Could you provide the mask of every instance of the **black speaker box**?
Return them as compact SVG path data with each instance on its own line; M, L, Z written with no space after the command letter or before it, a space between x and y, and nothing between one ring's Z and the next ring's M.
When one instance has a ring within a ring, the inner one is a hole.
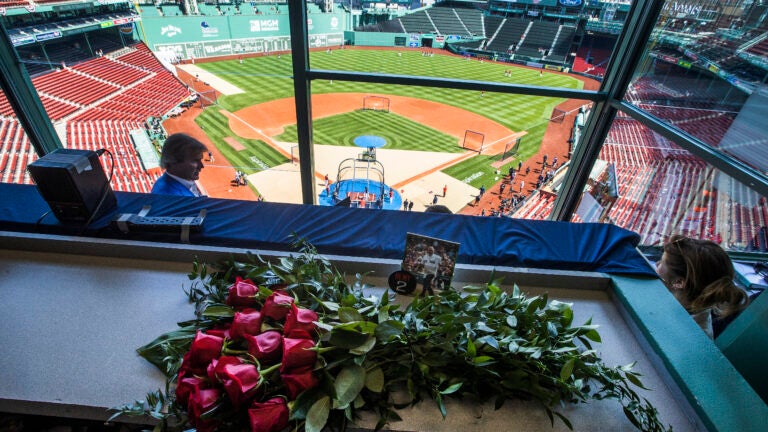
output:
M40 193L50 206L55 216L62 222L85 222L93 220L114 210L117 206L117 201L100 162L98 153L94 151L70 149L57 149L28 165L28 169Z

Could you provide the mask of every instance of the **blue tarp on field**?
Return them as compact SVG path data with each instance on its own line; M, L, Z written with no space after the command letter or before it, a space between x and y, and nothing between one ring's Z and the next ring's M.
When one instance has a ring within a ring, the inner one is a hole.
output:
M613 274L657 276L635 248L639 241L637 234L613 225L603 224L555 222L444 214L273 203L204 198L165 196L122 192L116 192L119 207L116 211L95 221L86 229L78 225L60 223L51 213L43 217L50 209L35 186L0 184L0 230L71 235L83 235L105 238L175 242L180 242L178 234L130 232L126 234L109 226L116 213L137 213L146 205L152 206L148 216L194 217L204 208L207 212L202 232L190 235L190 244L261 250L289 251L294 234L310 242L323 254L327 254L400 260L403 256L406 234L410 232L460 243L457 263L602 272Z

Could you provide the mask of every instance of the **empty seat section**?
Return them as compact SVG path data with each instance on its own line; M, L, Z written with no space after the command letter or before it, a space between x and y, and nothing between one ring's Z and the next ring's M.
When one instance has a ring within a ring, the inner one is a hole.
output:
M32 80L34 85L38 92L80 104L87 105L107 96L118 90L118 86L102 82L73 72L68 70L62 70L37 77Z
M81 108L79 106L71 103L67 103L44 96L39 96L49 117L53 120L59 120Z
M530 21L516 18L508 18L495 33L495 38L492 34L487 36L492 37L486 48L488 51L504 52L504 53L514 51L518 46L526 30L530 24Z
M100 57L77 65L72 68L76 70L110 82L120 86L126 86L143 78L148 76L148 72L137 67L133 67L111 60L106 57Z
M521 44L517 47L516 54L524 55L530 57L540 58L547 55L552 45L559 26L554 23L542 21L533 21L524 38Z
M407 33L436 33L437 30L424 10L405 15L399 18Z
M440 35L449 35L470 36L470 32L459 19L453 8L441 7L431 7L426 12L431 18Z

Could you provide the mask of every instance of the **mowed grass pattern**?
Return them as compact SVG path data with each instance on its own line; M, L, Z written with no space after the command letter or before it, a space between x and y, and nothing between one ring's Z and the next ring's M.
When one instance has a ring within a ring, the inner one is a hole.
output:
M288 162L288 159L279 152L261 140L247 139L234 135L228 125L228 119L213 106L201 113L196 120L198 124L202 126L208 136L212 140L219 150L235 168L249 174L276 166ZM223 139L232 137L246 148L243 150L236 150Z
M358 71L362 72L428 76L578 89L582 87L582 81L566 75L545 73L539 77L539 70L442 55L424 58L418 50L403 50L400 55L394 50L337 50L328 55L325 51L311 52L310 67L317 69ZM503 125L514 131L526 131L519 148L518 157L524 161L537 152L541 144L552 110L564 99L516 95L460 90L408 86L315 80L310 83L314 94L352 92L382 95L393 94L440 102L482 115ZM241 64L236 60L197 64L201 67L240 88L246 93L222 97L219 102L221 108L233 111L270 100L293 97L293 85L290 55L250 57ZM474 157L444 171L459 180L472 179L468 182L476 187L492 184L496 170L488 164L497 158ZM333 131L343 121L335 122L331 119L321 119L314 122L313 135L317 144L345 144L351 135L373 134L368 126L353 132L344 132L341 136ZM413 138L414 130L389 127L393 142L411 144L413 150L428 150L422 146L429 141ZM199 118L198 123L208 128L204 122L212 117ZM256 154L258 160L267 161L269 157ZM504 76L505 71L511 71L511 77Z
M316 144L354 146L354 139L361 135L374 135L386 139L385 149L408 150L416 149L424 151L458 153L464 150L460 148L456 138L393 113L368 110L359 110L353 112L320 119L314 121L313 139ZM291 142L297 142L297 127L294 125L286 128L284 133L277 137L278 141Z

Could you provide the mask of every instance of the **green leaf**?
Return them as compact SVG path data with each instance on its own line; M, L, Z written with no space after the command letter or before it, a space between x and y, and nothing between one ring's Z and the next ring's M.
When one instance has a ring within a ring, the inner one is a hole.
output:
M632 363L620 367L620 370L627 372L631 371L633 369L637 362L632 362Z
M599 334L596 330L591 330L584 334L587 338L595 342L601 342L601 338Z
M376 337L369 336L367 340L361 345L350 350L349 352L354 355L363 355L367 353L376 346Z
M440 390L440 394L446 395L454 393L459 390L462 386L464 382L458 382L460 383L456 383L441 391Z
M305 427L305 432L321 432L324 428L328 419L330 411L330 397L325 396L314 403L309 410L306 418Z
M384 386L385 378L383 370L378 367L371 370L366 373L365 382L365 387L372 392L379 393L383 390Z
M569 304L569 307L561 312L562 313L561 324L566 327L570 326L572 324L573 320L573 311Z
M508 315L506 319L507 325L512 328L513 328L517 327L518 323L518 320L516 316L514 315Z
M636 386L641 388L647 390L639 379L636 374L630 372L626 372L628 373L625 373L626 378Z
M366 403L364 398L363 398L361 394L359 394L357 398L355 400L352 405L355 409L359 409L365 406Z
M475 357L477 353L475 345L470 337L467 340L467 354L471 357Z
M340 328L336 327L331 333L328 344L342 348L351 349L359 347L367 341L369 337L369 335L355 331Z
M477 344L482 344L490 346L496 350L500 349L499 343L494 337L489 335L490 336L485 336L480 338L477 340Z
M485 322L479 321L476 325L475 330L480 331L488 333L494 333L495 331L494 329L488 326L487 326Z
M203 313L203 316L210 317L234 317L234 311L232 307L224 305L211 305L206 308Z
M565 363L561 369L560 374L560 376L561 380L566 381L571 375L572 374L575 363L575 358L571 358Z
M447 415L447 411L441 394L438 394L435 399L436 402L443 418L444 419L445 419Z
M363 321L363 317L358 311L357 309L349 307L341 307L338 311L340 321L345 322L352 322Z
M554 323L550 321L551 322L547 322L547 329L550 337L555 339L558 335L558 331Z
M568 418L556 411L552 412L559 418L560 418L568 429L573 430L573 427L571 423Z
M189 345L194 338L198 328L195 326L187 326L174 331L163 334L148 344L137 349L138 354L154 365L168 376L167 360L168 350L186 351Z
M473 359L473 363L478 366L481 366L493 363L493 357L487 356L478 356Z
M625 407L623 407L623 411L626 417L637 429L641 430L643 429L635 415L629 408Z
M360 366L353 364L342 369L336 378L334 384L336 395L336 399L341 407L344 407L355 400L365 384L366 376L365 370Z
M311 407L319 400L327 395L320 387L316 387L301 393L293 403L290 412L290 420L302 420L306 418Z
M377 339L381 341L386 342L401 335L402 335L405 326L403 322L395 320L387 320L389 321L380 322L377 327L375 333Z
M549 407L545 407L545 411L550 420L552 426L554 426L554 421L553 412Z
M338 303L334 302L324 301L319 301L320 304L326 309L330 311L338 311L340 307Z

